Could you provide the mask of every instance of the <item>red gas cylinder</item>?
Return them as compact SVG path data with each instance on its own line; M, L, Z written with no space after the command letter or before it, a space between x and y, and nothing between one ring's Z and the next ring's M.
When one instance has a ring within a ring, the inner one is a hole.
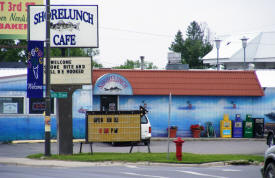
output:
M184 140L181 139L181 137L178 137L177 139L173 141L176 145L176 156L178 161L181 161L182 159L182 143L184 143Z

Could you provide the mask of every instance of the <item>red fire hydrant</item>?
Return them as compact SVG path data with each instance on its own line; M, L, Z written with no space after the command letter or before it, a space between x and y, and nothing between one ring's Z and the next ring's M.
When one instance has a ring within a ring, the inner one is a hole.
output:
M184 143L184 140L181 139L181 137L178 137L177 139L173 141L176 145L176 156L178 161L181 161L182 159L182 143Z

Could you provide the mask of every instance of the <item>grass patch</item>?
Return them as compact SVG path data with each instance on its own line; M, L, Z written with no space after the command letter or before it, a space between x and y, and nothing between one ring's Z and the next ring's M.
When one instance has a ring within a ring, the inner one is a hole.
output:
M231 161L260 162L264 162L264 157L256 155L244 155L222 154L201 154L183 153L182 161L177 161L175 153L170 153L169 160L167 158L167 153L144 153L138 152L136 153L95 153L92 155L88 153L84 153L71 155L51 155L50 157L46 157L42 154L29 155L28 158L37 159L45 159L73 161L94 162L110 161L133 162L147 162L170 163L174 163L195 164L208 163L212 162Z

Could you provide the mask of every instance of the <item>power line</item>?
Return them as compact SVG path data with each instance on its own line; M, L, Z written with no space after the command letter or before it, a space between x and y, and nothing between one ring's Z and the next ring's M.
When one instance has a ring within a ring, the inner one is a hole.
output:
M175 37L173 36L164 34L160 34L145 32L136 31L125 29L116 28L104 27L99 27L106 30L115 31L119 31L123 32L134 33L142 35L156 36L159 37L168 37L166 38L170 37L168 38Z

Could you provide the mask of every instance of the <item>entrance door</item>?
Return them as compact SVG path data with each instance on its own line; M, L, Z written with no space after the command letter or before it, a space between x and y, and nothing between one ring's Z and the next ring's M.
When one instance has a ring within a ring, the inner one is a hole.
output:
M100 104L101 102L100 109L102 111L116 111L117 109L117 96L115 95L102 95L100 98Z

